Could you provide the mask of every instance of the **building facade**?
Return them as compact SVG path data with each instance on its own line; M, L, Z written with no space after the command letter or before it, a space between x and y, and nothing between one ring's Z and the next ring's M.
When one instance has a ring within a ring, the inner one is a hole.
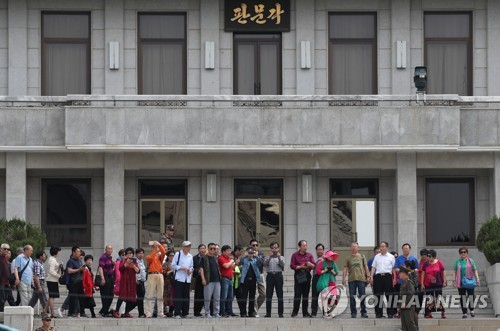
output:
M500 45L496 42L500 27L500 2L493 0L361 0L351 1L317 0L264 1L183 0L173 1L95 0L0 0L0 213L0 217L20 217L43 227L50 243L70 247L76 244L97 255L107 243L117 247L146 245L158 237L168 223L176 225L176 242L187 238L195 244L212 242L247 245L250 238L258 238L264 246L277 240L289 257L301 238L312 244L320 242L341 252L347 251L351 241L358 241L367 254L379 240L387 240L396 251L406 242L411 243L415 255L422 246L436 248L443 260L455 258L459 246L467 245L481 268L487 266L483 255L477 251L475 239L483 221L500 212L500 61ZM415 95L413 69L424 64L428 70L427 96Z

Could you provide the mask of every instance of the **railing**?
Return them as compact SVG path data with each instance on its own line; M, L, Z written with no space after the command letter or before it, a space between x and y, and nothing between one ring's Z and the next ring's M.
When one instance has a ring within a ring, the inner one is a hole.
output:
M53 107L76 106L126 106L183 107L297 107L315 107L356 106L360 107L393 106L451 106L474 107L500 107L500 96L461 96L454 94L446 94L444 95L319 95L78 95L56 96L26 96L20 97L0 96L0 107Z

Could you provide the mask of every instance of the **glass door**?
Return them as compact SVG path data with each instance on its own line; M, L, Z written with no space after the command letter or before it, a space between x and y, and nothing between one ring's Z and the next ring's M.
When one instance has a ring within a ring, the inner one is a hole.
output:
M186 203L186 199L140 199L140 246L148 249L150 241L158 241L164 232L167 225L171 224L175 225L174 244L177 250L180 247L183 241L187 239L187 232Z
M244 247L248 246L250 240L254 238L258 240L262 251L266 254L269 250L269 246L271 242L278 242L282 248L281 231L282 226L281 207L281 199L237 199L235 208L236 212L236 220L235 233L236 243L242 244Z
M340 262L342 265L344 260L350 253L350 246L352 242L358 242L359 246L359 252L369 258L371 257L373 248L376 244L376 217L377 213L376 206L376 199L356 199L343 198L339 199L331 199L331 224L330 228L331 248L339 253Z

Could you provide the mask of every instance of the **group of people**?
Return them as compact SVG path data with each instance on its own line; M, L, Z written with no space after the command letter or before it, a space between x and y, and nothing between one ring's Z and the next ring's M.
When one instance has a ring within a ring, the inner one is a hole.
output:
M151 250L147 256L143 248L119 249L117 260L113 258L113 248L109 244L99 259L96 271L92 271L94 258L75 246L65 266L57 260L62 249L52 246L48 262L44 252L37 252L32 259L33 248L27 244L11 263L10 246L2 243L0 258L0 312L6 303L34 306L40 301L46 319L62 317L66 309L69 317L87 317L86 310L95 318L93 294L100 290L102 306L98 314L103 317L132 318L131 312L137 307L139 318L166 317L189 318L190 292L194 290L194 316L212 318L237 316L246 317L259 317L258 309L266 302L266 317L271 317L273 294L277 295L278 317L284 317L283 293L285 262L278 243L270 243L269 253L264 254L257 240L251 240L247 248L212 243L199 245L197 255L191 255L191 242L185 240L176 252L173 242L174 228L171 224L160 240L150 242ZM423 305L425 318L432 318L433 311L440 311L442 319L447 317L438 299L447 283L443 262L437 259L435 250L421 249L419 260L410 254L411 244L403 244L401 255L388 251L389 244L383 241L374 250L375 256L368 260L361 254L357 243L352 243L350 255L343 262L342 284L348 288L351 316L357 318L356 295L361 298L360 313L362 318L368 318L364 297L366 286L371 285L379 303L375 308L375 318L383 318L383 295L387 300L387 318L400 317L404 330L418 330L417 316ZM340 270L336 262L339 255L320 244L315 245L316 256L308 252L307 242L301 239L298 243L298 249L290 258L290 267L294 273L294 293L292 317L296 317L302 304L302 317L313 317L319 314L326 318L335 316L333 311L339 299L336 278ZM463 318L467 317L467 299L469 303L470 316L474 317L473 301L474 289L480 282L475 262L469 258L467 247L461 247L459 257L453 267L454 284L462 297ZM58 310L54 306L54 299L59 297L59 284L67 285L69 293L67 300ZM239 316L232 310L235 297L239 308ZM12 289L17 288L18 302L14 299ZM424 296L434 298L433 302L423 302ZM311 311L308 304L311 286L312 290ZM116 295L118 300L113 308L112 303ZM416 303L410 298L418 296Z

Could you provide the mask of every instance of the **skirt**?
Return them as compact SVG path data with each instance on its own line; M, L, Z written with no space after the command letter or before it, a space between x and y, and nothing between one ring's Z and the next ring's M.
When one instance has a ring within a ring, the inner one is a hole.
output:
M54 282L48 281L46 282L49 294L49 298L58 298L60 297L59 292L59 286L58 282Z

